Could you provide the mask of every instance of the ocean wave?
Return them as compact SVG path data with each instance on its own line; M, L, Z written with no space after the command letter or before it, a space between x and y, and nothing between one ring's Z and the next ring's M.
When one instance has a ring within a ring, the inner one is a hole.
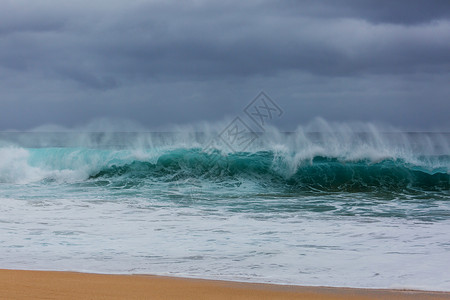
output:
M272 152L241 153L224 156L217 154L207 154L199 150L190 150L184 149L170 152L160 156L155 163L140 161L134 161L124 164L113 164L90 175L89 179L124 177L140 180L148 178L172 181L193 178L218 182L238 180L243 181L252 181L265 186L284 187L291 190L296 189L304 190L312 189L326 191L368 191L381 188L389 190L394 190L410 188L417 188L425 190L444 190L450 188L450 176L446 168L429 169L422 166L412 165L397 159L388 159L374 163L369 160L343 161L337 158L317 156L310 160L299 163L293 173L288 160L278 157ZM444 161L450 157L436 157L435 160Z
M217 149L207 151L203 148L152 149L146 151L75 148L49 148L29 149L8 147L0 149L0 182L25 183L43 181L73 182L103 180L111 182L125 179L134 181L136 185L145 185L147 180L168 182L192 178L216 182L236 181L241 182L250 181L264 187L283 188L293 191L298 190L343 191L351 192L370 191L377 189L393 190L406 189L437 190L450 190L450 155L418 156L412 162L400 157L387 157L375 160L371 157L361 158L350 158L316 155L312 157L299 156L296 152L265 151L225 153Z
M260 132L252 143L242 149L233 149L220 133L223 126L207 124L200 128L190 127L169 133L118 132L41 132L0 134L0 183L26 184L33 182L116 182L125 178L135 186L145 186L150 181L173 182L179 180L193 179L220 182L251 182L259 186L292 190L348 191L399 190L409 189L449 191L450 161L450 135L446 133L405 133L368 124L331 123L318 119L307 126L299 126L295 132L284 133L274 128L267 127L264 133Z

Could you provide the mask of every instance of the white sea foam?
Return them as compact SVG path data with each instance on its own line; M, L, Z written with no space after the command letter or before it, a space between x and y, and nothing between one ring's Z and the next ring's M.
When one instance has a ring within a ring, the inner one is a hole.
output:
M85 194L77 199L73 196L68 199L52 199L29 201L10 199L0 199L3 213L0 228L3 239L0 249L0 266L4 268L86 271L99 273L152 274L288 284L388 288L404 287L435 290L450 290L446 261L450 260L450 247L445 237L450 229L449 221L432 223L392 218L343 217L337 218L324 214L298 212L277 214L235 214L219 208L190 207L159 203L153 207L144 199L130 199L121 202L96 199L97 195L88 200Z
M27 183L33 181L42 179L44 175L45 176L43 171L38 168L30 166L28 163L28 159L29 155L28 151L22 148L12 147L5 147L0 149L0 182L9 183Z

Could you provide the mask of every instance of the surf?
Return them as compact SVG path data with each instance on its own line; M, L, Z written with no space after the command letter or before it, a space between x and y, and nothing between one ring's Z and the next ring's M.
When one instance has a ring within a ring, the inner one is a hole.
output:
M125 178L135 186L144 186L151 181L174 182L192 179L208 182L250 182L260 187L295 192L312 190L328 192L410 191L416 190L448 192L450 179L450 135L446 133L407 133L366 123L331 123L318 119L312 123L298 128L295 132L282 132L275 128L267 127L266 132L257 132L257 139L243 151L235 152L219 136L223 124L206 124L182 128L169 132L80 132L74 131L54 132L0 133L0 183L26 184L40 182L55 182L64 183L105 181L112 184Z

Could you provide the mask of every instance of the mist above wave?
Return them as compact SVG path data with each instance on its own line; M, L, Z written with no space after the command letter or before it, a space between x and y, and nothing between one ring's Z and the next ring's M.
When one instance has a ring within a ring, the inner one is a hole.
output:
M0 134L0 182L31 182L49 178L66 181L83 180L113 166L120 167L136 162L148 163L157 165L161 158L181 149L194 149L199 153L210 153L211 144L217 156L225 158L238 155L243 158L260 153L270 153L270 161L265 163L274 172L288 178L298 173L299 169L312 165L317 157L332 159L339 163L363 161L367 164L373 164L385 161L399 161L409 168L417 168L426 173L449 173L450 135L446 133L407 133L394 128L366 123L339 123L327 122L321 118L306 125L300 126L293 132L283 132L273 127L266 127L264 132L255 132L257 138L242 151L235 153L229 143L223 139L222 133L229 123L225 121L217 123L202 123L185 126L173 126L161 128L156 132L130 122L119 122L101 121L76 128L48 127L41 127L28 132L9 132ZM193 152L185 151L185 156L179 157L174 161L178 164L185 164Z

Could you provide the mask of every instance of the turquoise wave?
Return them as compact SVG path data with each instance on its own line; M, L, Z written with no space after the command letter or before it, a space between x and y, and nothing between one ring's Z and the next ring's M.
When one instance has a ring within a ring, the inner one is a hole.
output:
M154 162L138 160L113 162L89 174L89 180L104 179L112 180L125 178L141 183L146 180L176 181L191 178L216 182L237 181L250 181L265 187L283 188L293 191L311 190L328 191L363 192L378 190L395 190L414 189L426 191L450 190L450 175L446 166L450 160L450 156L421 157L423 164L412 164L401 159L389 158L374 162L368 159L352 160L345 160L335 157L317 156L293 164L289 157L283 157L272 151L262 151L251 153L236 153L224 155L217 151L206 153L200 149L176 149L160 155ZM436 167L428 167L425 162L429 165L433 162Z

